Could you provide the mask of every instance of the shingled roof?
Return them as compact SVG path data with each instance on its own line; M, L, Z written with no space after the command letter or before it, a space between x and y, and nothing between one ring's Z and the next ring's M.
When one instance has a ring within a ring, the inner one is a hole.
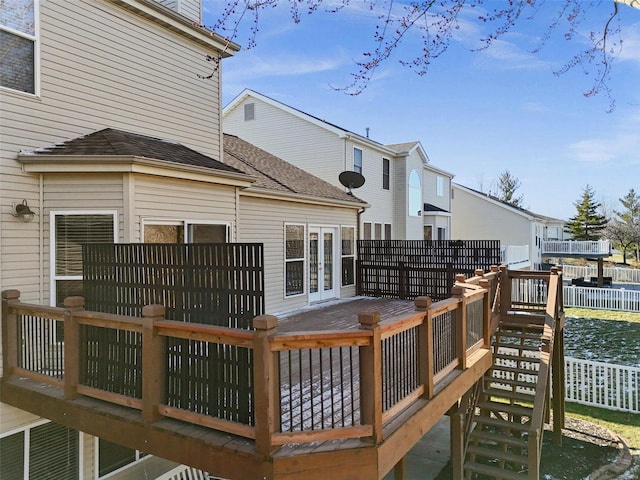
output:
M251 188L257 187L275 191L349 202L361 203L364 207L367 203L359 199L337 187L245 141L234 135L224 134L224 162L245 173L257 178Z
M109 128L107 128L90 134L29 152L22 152L21 155L102 156L119 156L149 158L169 162L207 168L219 171L234 173L241 173L233 167L191 149L177 142L160 139Z

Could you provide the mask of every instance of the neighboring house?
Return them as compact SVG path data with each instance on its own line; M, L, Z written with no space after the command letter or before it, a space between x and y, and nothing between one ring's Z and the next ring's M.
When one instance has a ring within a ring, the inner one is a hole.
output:
M1 59L0 236L0 290L19 289L24 302L59 305L65 296L79 294L82 286L81 242L205 242L236 241L265 243L267 309L271 312L291 309L319 299L354 295L352 266L358 214L367 204L270 156L268 168L257 164L263 154L236 138L223 143L219 69L206 81L213 67L206 57L220 59L234 53L240 47L200 27L201 0L154 1L150 0L98 0L66 2L15 0L10 11L0 16ZM0 478L152 478L176 465L70 429L0 402ZM333 249L329 267L314 258L315 249ZM332 287L316 293L316 283ZM331 241L315 245L316 235ZM329 271L333 282L325 281Z
M543 253L543 242L549 240L564 240L564 221L534 213L528 210L514 206L491 195L454 183L452 187L452 238L457 239L500 240L503 251L503 261L509 264L510 268L527 269L541 269Z
M344 171L356 171L365 177L365 184L353 192L371 205L361 216L359 239L450 239L451 184L452 174L431 165L423 148L419 142L385 145L339 127L253 91L245 90L224 108L224 130L241 138L339 187L339 174Z

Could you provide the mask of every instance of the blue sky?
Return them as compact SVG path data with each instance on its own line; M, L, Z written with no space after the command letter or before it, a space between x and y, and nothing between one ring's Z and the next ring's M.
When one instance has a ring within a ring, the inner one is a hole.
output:
M540 38L560 3L548 0L545 8L483 52L471 52L484 28L467 11L460 15L460 25L448 50L432 64L424 77L398 63L422 47L418 35L409 35L391 59L378 68L365 90L356 97L334 89L348 85L363 51L372 50L377 16L356 1L335 15L324 12L322 7L312 15L303 14L300 23L294 24L287 4L261 12L256 47L244 49L222 63L223 101L225 105L246 87L364 136L368 127L372 139L386 144L420 140L433 165L455 174L454 181L471 188L490 190L501 172L507 169L523 183L517 193L524 195L524 206L539 214L565 219L575 214L575 205L587 183L595 189L596 197L606 208L620 209L619 199L632 188L640 192L640 11L621 4L619 17L623 33L623 44L608 81L617 107L609 113L609 99L604 95L587 98L582 94L592 88L592 76L579 67L559 76L553 75L583 47L592 23L588 22L572 41L563 40L564 29L554 34L536 54L530 52L540 44ZM601 26L611 9L611 1L605 0L589 14ZM212 25L221 3L216 0L204 0L206 25ZM245 19L236 42L246 45L251 19Z

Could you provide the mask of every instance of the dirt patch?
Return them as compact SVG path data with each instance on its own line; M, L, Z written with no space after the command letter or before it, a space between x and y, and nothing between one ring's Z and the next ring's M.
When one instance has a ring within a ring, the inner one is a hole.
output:
M598 475L591 478L600 480L617 478L630 467L630 463L620 464L621 452L619 438L606 428L578 419L566 417L561 447L553 443L553 431L545 430L543 441L540 478L546 480L582 480L599 471ZM448 464L435 479L438 480L450 480L452 476L451 464ZM636 476L620 476L626 480L636 480ZM620 467L609 471L606 467L613 464ZM480 480L488 478L480 476Z

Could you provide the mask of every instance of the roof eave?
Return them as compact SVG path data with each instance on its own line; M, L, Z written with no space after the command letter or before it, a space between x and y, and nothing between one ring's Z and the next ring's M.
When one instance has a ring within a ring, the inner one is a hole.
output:
M28 173L138 173L230 185L246 188L256 181L255 177L242 173L231 172L200 166L190 165L147 157L124 155L61 155L22 153L16 158L23 166L24 171Z
M293 202L309 204L331 206L337 206L355 209L369 208L371 206L367 203L358 201L354 199L353 201L328 198L292 192L288 192L278 191L262 187L253 186L240 191L240 196L247 196L272 199Z
M212 48L218 51L223 58L229 57L233 55L241 49L240 45L233 42L178 13L168 7L152 0L110 0L110 1L127 9L135 12L162 25L170 30L187 37L202 45Z

